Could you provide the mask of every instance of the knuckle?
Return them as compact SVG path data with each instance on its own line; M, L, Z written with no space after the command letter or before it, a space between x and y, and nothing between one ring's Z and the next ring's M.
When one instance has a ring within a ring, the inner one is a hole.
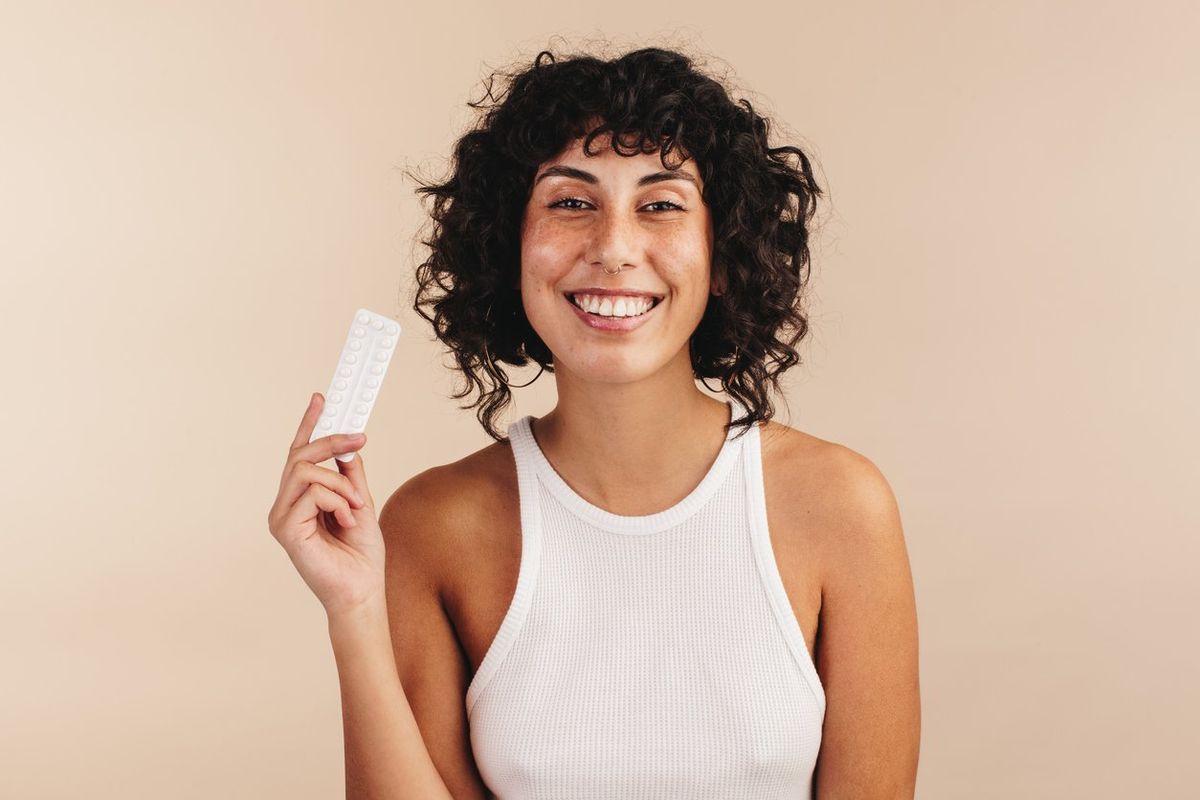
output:
M298 468L298 476L305 482L312 486L317 485L321 485L323 482L325 470L313 464L306 462Z
M287 515L285 514L276 514L269 517L268 525L268 529L271 534L276 540L281 541Z

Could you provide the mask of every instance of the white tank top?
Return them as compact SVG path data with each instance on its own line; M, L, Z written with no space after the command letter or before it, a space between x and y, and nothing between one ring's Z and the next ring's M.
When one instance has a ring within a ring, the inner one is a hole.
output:
M583 499L557 473L536 444L527 415L508 427L518 475L522 546L517 586L506 615L465 694L471 744L481 776L499 800L607 800L811 798L812 778L821 740L825 706L824 690L783 587L768 535L758 425L739 437L733 428L704 478L685 498L666 510L643 516L615 515ZM729 397L730 414L744 415L744 406Z

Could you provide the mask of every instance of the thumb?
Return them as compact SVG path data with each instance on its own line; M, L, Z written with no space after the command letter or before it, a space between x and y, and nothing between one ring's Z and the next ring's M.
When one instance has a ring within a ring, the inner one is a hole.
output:
M370 492L365 471L365 467L359 451L355 451L351 460L347 462L334 459L341 474L347 476L355 490L363 499L367 507L374 509L375 505L373 498Z

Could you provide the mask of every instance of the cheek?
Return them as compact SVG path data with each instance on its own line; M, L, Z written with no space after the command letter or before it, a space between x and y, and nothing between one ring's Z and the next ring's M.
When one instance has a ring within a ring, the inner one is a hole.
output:
M554 304L559 300L557 288L570 272L570 259L564 258L559 250L544 240L524 242L521 253L520 278L522 301L531 322L540 322L554 312Z
M697 263L707 263L711 253L711 247L704 228L690 226L672 231L664 238L663 247L669 249L675 256L679 262L693 265Z
M696 294L707 295L709 290L711 250L706 240L691 230L681 230L664 237L659 244L659 268L664 279L676 286L677 290L687 295Z
M576 238L564 232L539 227L535 225L522 237L521 250L522 269L546 277L554 277L556 272L569 269L573 256L578 250L579 246Z

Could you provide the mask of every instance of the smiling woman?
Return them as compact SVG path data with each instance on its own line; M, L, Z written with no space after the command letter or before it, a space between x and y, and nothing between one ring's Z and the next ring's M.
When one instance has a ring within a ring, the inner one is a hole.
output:
M705 310L709 296L717 291L712 276L712 219L703 197L704 183L691 160L665 171L657 154L622 155L607 145L607 137L595 155L586 152L578 138L546 163L535 178L521 229L521 290L525 315L550 352L557 354L558 382L563 382L562 368L588 375L591 381L608 379L625 383L657 373L674 360L678 374L691 373L687 344ZM589 339L577 339L583 331L577 321L596 333ZM570 300L571 316L564 315L560 298ZM587 122L590 129L602 127L601 119ZM626 278L607 278L627 270ZM603 266L599 276L593 264Z
M774 416L771 394L779 391L779 375L801 362L796 347L809 330L801 295L808 278L810 223L820 194L808 156L800 147L768 143L768 123L746 99L735 101L720 83L696 69L691 59L677 52L647 47L608 61L586 55L559 62L548 50L539 54L529 68L505 74L507 89L471 106L483 111L479 124L460 138L454 150L453 174L442 183L422 183L417 192L433 199L430 256L418 269L415 308L454 355L465 383L455 399L479 391L472 404L484 429L499 442L505 438L494 422L512 399L504 365L526 366L531 360L552 374L565 354L548 343L530 315L528 286L523 284L522 257L531 246L563 245L563 234L590 237L599 225L618 226L636 221L636 229L656 239L646 253L659 253L662 243L696 245L693 234L703 229L706 252L691 253L691 261L712 272L713 293L704 292L704 305L671 322L695 322L686 339L689 369L700 381L714 381L748 408L744 428ZM653 292L668 288L646 270L623 285ZM571 290L610 288L589 278ZM609 263L610 270L631 266Z
M547 51L514 75L457 144L450 178L417 190L433 200L429 258L419 266L415 308L455 356L481 425L497 441L452 463L431 467L400 485L379 513L384 586L366 610L331 622L345 721L347 796L487 798L573 797L912 798L920 728L915 602L897 503L873 463L847 448L775 422L772 398L808 327L803 308L810 222L819 192L802 149L768 144L768 121L677 52L649 47L606 60L586 55L558 61ZM512 399L505 367L533 363L554 376L558 403L543 416L522 415L501 435L495 420ZM720 401L699 390L711 378L728 397Z

